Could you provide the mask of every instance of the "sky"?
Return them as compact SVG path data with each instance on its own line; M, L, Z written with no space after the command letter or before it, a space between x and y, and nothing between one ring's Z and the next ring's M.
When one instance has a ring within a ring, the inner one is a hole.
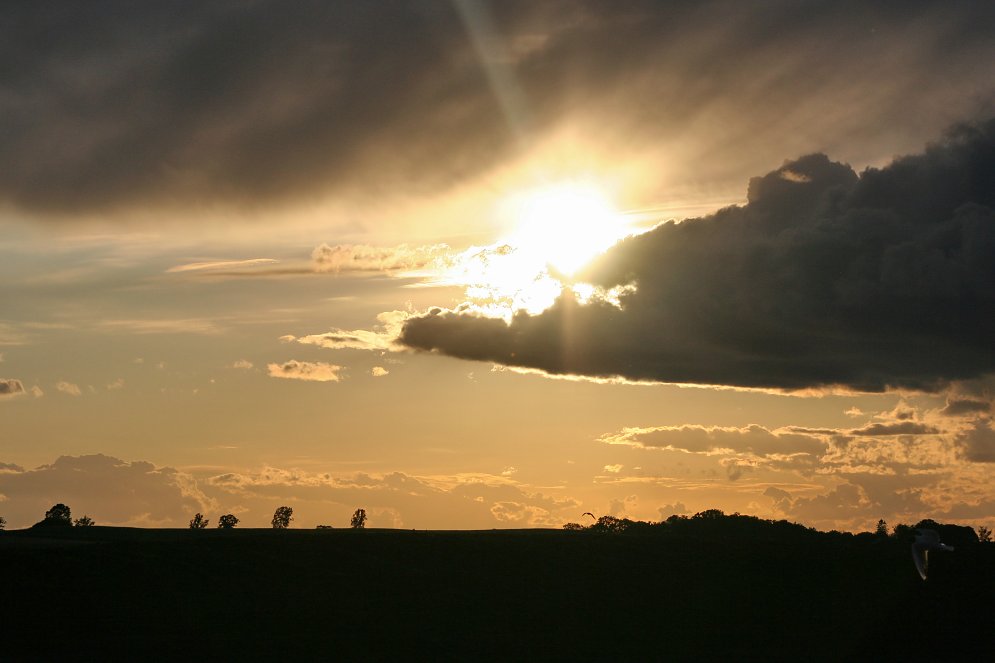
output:
M10 2L0 9L0 511L11 529L30 526L58 501L104 525L183 528L194 514L237 514L242 526L266 527L278 505L294 508L294 527L346 526L355 508L366 508L370 527L461 529L559 527L588 513L654 521L713 508L850 532L921 520L995 526L995 77L995 5L975 2L531 2L479 1L259 2Z

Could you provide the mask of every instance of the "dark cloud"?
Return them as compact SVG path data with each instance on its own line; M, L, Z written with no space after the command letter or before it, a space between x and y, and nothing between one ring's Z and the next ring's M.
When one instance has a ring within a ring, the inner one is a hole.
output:
M939 521L944 522L950 519L983 519L988 520L995 517L995 500L985 500L975 503L956 503L943 513Z
M843 525L847 529L856 530L869 527L879 518L884 517L894 522L914 522L936 513L936 508L924 500L922 487L905 476L875 475L864 475L851 478L824 494L811 497L794 497L779 489L768 489L764 494L773 500L775 508L792 518L820 527L836 527Z
M974 421L971 427L957 436L956 440L965 458L971 462L995 463L995 428L991 419L981 418Z
M817 154L800 158L750 182L748 205L724 209L709 217L668 224L619 243L581 277L606 288L634 282L636 289L621 296L621 308L601 301L582 306L567 293L542 315L517 314L510 324L465 312L436 309L407 321L399 339L411 348L561 374L653 381L793 389L841 385L858 390L879 391L892 387L935 390L952 380L976 378L995 371L995 210L995 119L959 128L921 154L904 157L881 169L868 169L858 177L849 167Z
M501 152L503 125L454 12L448 3L252 2L217 1L152 7L123 2L6 7L1 42L5 92L0 119L5 138L0 145L1 195L28 209L68 212L74 207L100 209L136 203L183 204L216 201L274 200L316 190L351 177L352 170L381 174L384 181L409 171L414 154L439 165L423 174L425 179L452 177L480 154Z
M605 436L601 439L610 444L619 444L645 448L658 448L706 454L745 453L761 456L803 454L821 456L826 450L826 444L816 437L792 432L774 432L756 424L740 428L707 427L695 425L678 426L647 428L628 428L619 433Z
M403 187L407 192L433 190L484 172L549 127L578 117L598 129L618 157L653 143L685 148L690 135L699 166L676 182L689 189L768 162L771 143L806 150L855 145L853 156L867 161L990 101L994 87L987 66L995 52L990 32L995 7L974 1L926 2L727 2L491 2L493 32L470 38L458 7L486 3L421 0L375 2L298 2L211 0L194 3L138 3L122 1L5 3L0 25L0 198L32 212L71 215L131 206L276 203L295 196L362 190L367 198ZM506 89L496 95L488 81Z
M658 512L662 521L673 515L684 515L688 513L687 507L682 502L676 502L673 504L666 504L658 508Z
M988 413L991 408L991 404L987 401L968 399L953 399L947 401L946 406L939 412L943 415L950 416L962 416Z
M907 421L901 421L892 423L873 423L858 429L854 429L848 432L852 435L861 436L882 436L905 435L926 435L939 433L940 431L934 427L919 422Z
M851 483L844 483L834 488L826 494L812 497L800 497L790 500L780 495L785 491L779 491L775 494L768 494L782 510L795 517L803 519L807 522L832 521L859 518L865 515L869 506L867 499L859 487Z
M791 507L791 494L784 490L770 485L763 493L764 496L771 498L774 502L773 509L780 511L785 511Z
M21 381L17 379L0 379L0 399L20 395L25 393L23 385Z

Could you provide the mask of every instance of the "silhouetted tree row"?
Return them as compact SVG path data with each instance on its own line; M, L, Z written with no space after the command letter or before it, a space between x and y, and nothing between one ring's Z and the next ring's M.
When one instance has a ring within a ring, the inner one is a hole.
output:
M818 533L815 529L784 520L769 520L737 513L727 515L719 509L709 509L697 513L692 516L674 515L660 522L648 522L610 516L602 516L589 526L571 522L562 526L565 530L609 534L664 533L668 532L693 534L709 537L730 538L738 536L765 533L773 537L786 536L803 536ZM931 529L937 532L944 543L957 547L992 542L992 531L983 525L976 531L968 526L939 523L931 519L924 519L911 526L904 524L896 525L890 535L887 523L882 519L877 522L874 532L863 532L855 534L833 530L827 533L834 536L876 539L895 539L912 542L916 529Z
M728 534L762 527L787 532L815 532L814 528L810 528L784 520L769 520L737 513L728 515L717 509L707 509L691 516L673 515L660 522L639 521L607 515L602 516L589 526L570 521L562 526L564 530L612 534L671 530L675 531L691 527L697 531L721 530ZM913 525L897 524L890 531L886 520L879 519L873 532L853 534L831 530L829 534L844 536L887 538L912 541L918 528L935 530L944 542L954 546L992 542L992 530L986 526L979 526L976 530L969 526L939 523L931 519L924 519ZM32 527L90 527L96 523L86 514L73 521L70 506L58 502L46 511L44 519ZM281 505L275 510L271 523L273 529L288 529L293 519L293 508ZM358 508L350 518L350 528L365 529L367 518L366 509ZM227 513L218 518L218 529L233 529L240 521L234 514ZM202 514L197 512L189 522L189 529L206 529L210 521ZM5 529L7 521L0 516L0 531ZM315 529L334 529L329 525L318 525Z
M976 544L980 542L990 542L991 534L989 529L983 526L976 532L972 527L950 524L942 524L930 519L924 519L913 525L899 524L895 526L892 532L892 537L898 539L911 542L915 536L915 531L919 529L928 529L936 531L944 543L955 547Z
M211 521L202 514L198 512L194 516L189 522L189 529L197 530L206 529ZM229 513L221 516L218 521L218 528L223 529L229 529L233 528L238 524L239 520L235 515Z
M275 529L288 529L293 519L293 508L286 506L280 506L275 511L271 521L271 526ZM360 508L355 511L350 522L351 527L357 529L365 528L367 517L365 509ZM230 529L236 527L240 520L233 514L226 514L219 517L218 528L223 529ZM189 528L197 530L207 528L209 521L203 514L197 512L189 522ZM332 529L331 525L318 525L315 529Z

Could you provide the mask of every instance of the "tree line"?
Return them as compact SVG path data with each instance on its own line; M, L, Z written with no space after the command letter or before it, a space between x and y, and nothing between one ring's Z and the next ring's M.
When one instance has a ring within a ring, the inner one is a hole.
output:
M799 534L816 533L818 530L784 520L768 520L749 515L727 514L717 509L709 509L690 516L682 515L673 515L659 522L648 522L606 515L596 518L592 513L584 513L594 521L588 525L572 522L563 525L564 530L608 534L621 534L693 532L699 534L715 533L720 536L728 536L734 533L744 533L764 531L775 534ZM992 542L992 530L984 525L975 529L969 526L940 523L931 519L923 519L913 525L899 524L889 530L886 520L880 519L873 532L848 533L832 530L826 534L831 536L912 541L917 529L928 529L936 531L944 542L955 546Z
M42 520L34 524L31 528L48 527L87 527L95 525L95 521L86 514L74 520L71 514L71 508L63 503L59 503L54 505L46 512ZM275 511L271 521L272 529L287 529L293 520L293 508L288 506L280 506ZM363 529L366 525L367 515L365 509L359 508L353 514L350 521L350 527L354 529ZM238 517L230 513L219 516L217 528L222 529L231 529L236 527L240 521ZM196 513L189 523L189 528L197 530L206 529L210 520L200 513ZM6 519L0 516L0 530L4 530L7 523ZM332 529L331 525L318 525L316 529Z
M271 521L271 528L276 529L287 529L293 520L293 508L288 506L280 506L275 511ZM359 508L353 513L350 523L350 528L361 529L365 528L367 517L365 509ZM239 519L233 514L228 513L219 517L217 528L222 529L232 529L238 525ZM207 529L210 520L200 513L196 513L189 523L189 529ZM315 529L332 529L331 525L318 525Z
M594 521L588 526L570 521L562 526L564 530L616 534L627 532L632 533L679 529L693 527L699 530L720 526L724 529L771 527L775 529L816 532L811 528L784 520L766 520L753 516L736 513L728 515L717 509L709 509L690 516L675 515L658 522L648 522L606 515L596 518L591 512L583 513ZM917 529L931 529L937 531L946 542L964 544L992 542L992 530L986 526L973 527L938 523L931 519L924 519L913 525L899 524L890 529L885 519L879 519L873 532L847 533L832 530L828 534L832 535L912 540ZM69 506L58 502L45 512L44 518L31 527L89 527L96 523L86 514L74 520ZM275 529L288 529L293 519L293 507L281 506L275 510L270 526ZM241 522L235 514L225 513L218 518L217 529L233 529ZM365 508L357 508L350 519L350 528L361 529L366 527L367 516ZM208 528L210 520L198 511L189 522L188 528L198 530ZM5 529L7 521L0 515L0 530ZM317 525L316 529L333 529L332 525Z

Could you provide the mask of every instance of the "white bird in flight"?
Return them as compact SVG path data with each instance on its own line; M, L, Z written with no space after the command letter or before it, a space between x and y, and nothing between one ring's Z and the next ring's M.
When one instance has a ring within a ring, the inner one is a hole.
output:
M953 547L942 543L938 534L935 530L927 529L917 529L915 539L911 547L913 560L919 574L923 580L927 579L929 552L937 550L950 551L954 551Z

